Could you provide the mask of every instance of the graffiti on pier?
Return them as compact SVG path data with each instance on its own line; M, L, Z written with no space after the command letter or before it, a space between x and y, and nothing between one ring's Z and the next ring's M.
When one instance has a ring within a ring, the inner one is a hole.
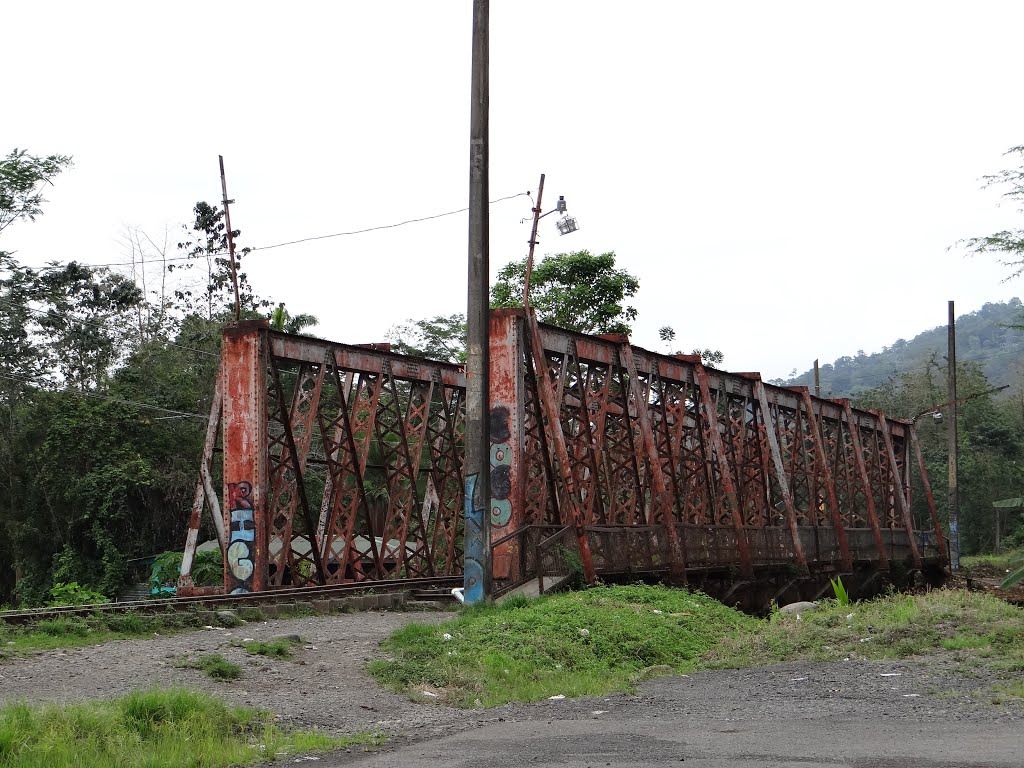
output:
M508 525L512 515L512 503L509 497L511 492L512 451L510 443L509 408L497 405L490 411L490 455L491 525L496 528L502 528Z
M254 567L255 523L252 499L252 484L248 481L228 484L228 507L230 518L230 528L227 553L227 566L232 582L230 592L236 594L252 591Z
M486 505L480 495L478 487L479 476L475 473L465 476L464 502L465 510L465 534L466 550L464 554L464 599L467 604L482 603L487 597L485 590L484 565L487 561L483 531Z

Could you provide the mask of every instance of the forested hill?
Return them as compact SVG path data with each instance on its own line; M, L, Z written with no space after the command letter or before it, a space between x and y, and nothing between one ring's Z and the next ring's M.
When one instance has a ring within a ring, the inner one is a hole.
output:
M956 318L957 362L976 361L992 386L1010 384L1017 378L1024 359L1024 330L1016 330L1007 326L1024 324L1024 306L1018 297L1007 302L985 304L979 311ZM822 395L834 397L846 396L881 385L897 374L925 366L931 358L944 370L947 344L947 327L941 326L921 333L909 341L898 339L878 353L868 355L859 350L855 357L844 356L829 364L820 364L820 372ZM814 386L814 373L812 369L783 383L789 385Z

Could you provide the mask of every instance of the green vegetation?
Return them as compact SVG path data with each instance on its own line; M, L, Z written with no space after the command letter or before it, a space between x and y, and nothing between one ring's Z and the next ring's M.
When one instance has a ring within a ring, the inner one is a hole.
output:
M110 640L149 637L205 626L211 622L207 613L186 612L152 615L134 613L96 614L86 617L73 617L44 620L25 626L16 626L0 623L0 660L6 655L17 655L32 651L100 644Z
M991 569L1004 572L1010 568L1014 559L1024 555L1024 548L1020 549L1009 550L997 553L964 556L961 560L961 566L964 571L970 572L983 569Z
M197 552L194 557L191 571L192 581L195 586L215 586L223 583L223 562L221 553L219 549L215 550ZM149 584L155 590L176 585L180 572L183 553L179 551L168 551L157 557L152 566L149 578Z
M510 701L532 701L559 694L570 696L593 695L629 688L636 677L653 667L664 667L667 671L686 672L696 668L700 660L722 637L753 632L756 621L703 595L649 586L606 587L531 600L511 599L499 605L470 608L442 626L411 624L395 632L383 647L394 659L371 663L371 673L387 685L410 691L425 690L456 706L494 706Z
M273 724L271 715L253 710L231 708L211 697L191 691L174 689L170 690L138 692L110 701L60 706L34 706L24 703L9 704L0 710L0 768L178 768L183 765L204 768L239 766L360 744L375 745L383 743L383 736L372 732L337 738L310 731L285 732Z
M229 661L219 654L205 654L194 660L183 660L181 666L202 670L209 677L216 680L234 680L241 676L241 666Z
M108 598L103 594L82 586L75 582L69 583L57 583L51 588L49 606L90 605L108 602Z
M510 701L532 701L555 695L580 696L627 690L638 680L661 674L685 673L693 670L753 666L793 660L829 661L852 658L887 659L942 652L953 653L965 664L980 662L1011 678L1024 668L1024 610L987 595L944 589L917 596L896 594L861 603L822 602L818 611L806 612L799 618L776 613L765 621L746 616L701 594L652 586L604 587L534 600L514 599L500 605L470 608L443 625L409 625L395 632L381 647L392 658L371 663L370 670L382 683L415 696L462 706L494 706Z
M295 647L303 642L298 636L289 636L268 641L237 641L233 644L243 648L248 654L258 655L285 660L290 660L293 656Z
M639 290L639 279L624 269L616 269L616 256L614 252L595 254L582 250L574 252L548 255L534 263L530 287L530 304L536 311L539 320L566 329L586 333L631 333L630 325L637 317L636 309L626 304ZM527 258L503 266L491 291L490 308L521 308Z
M935 590L922 595L895 594L843 606L834 601L824 601L818 610L803 613L800 620L778 614L769 621L760 622L752 633L727 637L701 661L708 667L740 667L794 660L829 661L847 658L885 659L924 655L950 650L960 652L963 661L974 659L1001 669L1010 669L1024 663L1024 646L1019 641L1024 635L1024 610L992 596L960 590Z

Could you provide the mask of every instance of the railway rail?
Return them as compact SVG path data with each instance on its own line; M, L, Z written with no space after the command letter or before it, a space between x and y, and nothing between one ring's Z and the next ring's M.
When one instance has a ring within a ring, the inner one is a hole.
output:
M361 595L365 593L390 594L397 592L410 592L415 599L436 599L450 597L450 589L462 585L463 579L459 576L375 580L333 585L284 588L239 594L213 594L69 606L61 606L5 611L0 611L0 620L8 624L26 624L42 620L107 613L145 612L150 613L172 612L193 609L211 610L306 602Z

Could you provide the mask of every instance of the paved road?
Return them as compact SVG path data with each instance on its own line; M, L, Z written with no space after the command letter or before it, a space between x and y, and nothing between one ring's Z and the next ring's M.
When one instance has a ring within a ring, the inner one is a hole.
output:
M467 712L464 728L445 737L400 738L379 754L349 753L328 758L320 765L401 768L511 768L541 766L590 768L681 765L688 768L1021 768L1024 764L1024 702L993 704L991 695L983 695L992 681L963 675L952 661L933 660L910 662L841 662L820 665L790 664L759 669L712 672L645 683L636 696L621 695L577 701L550 701L483 712Z
M686 768L980 768L1024 766L1024 733L1018 729L961 723L950 726L941 722L910 724L868 719L840 722L824 719L768 723L745 720L726 721L695 718L632 719L626 718L491 724L432 741L410 744L372 756L329 763L336 766L427 768L558 766L569 768L631 767L682 765Z

